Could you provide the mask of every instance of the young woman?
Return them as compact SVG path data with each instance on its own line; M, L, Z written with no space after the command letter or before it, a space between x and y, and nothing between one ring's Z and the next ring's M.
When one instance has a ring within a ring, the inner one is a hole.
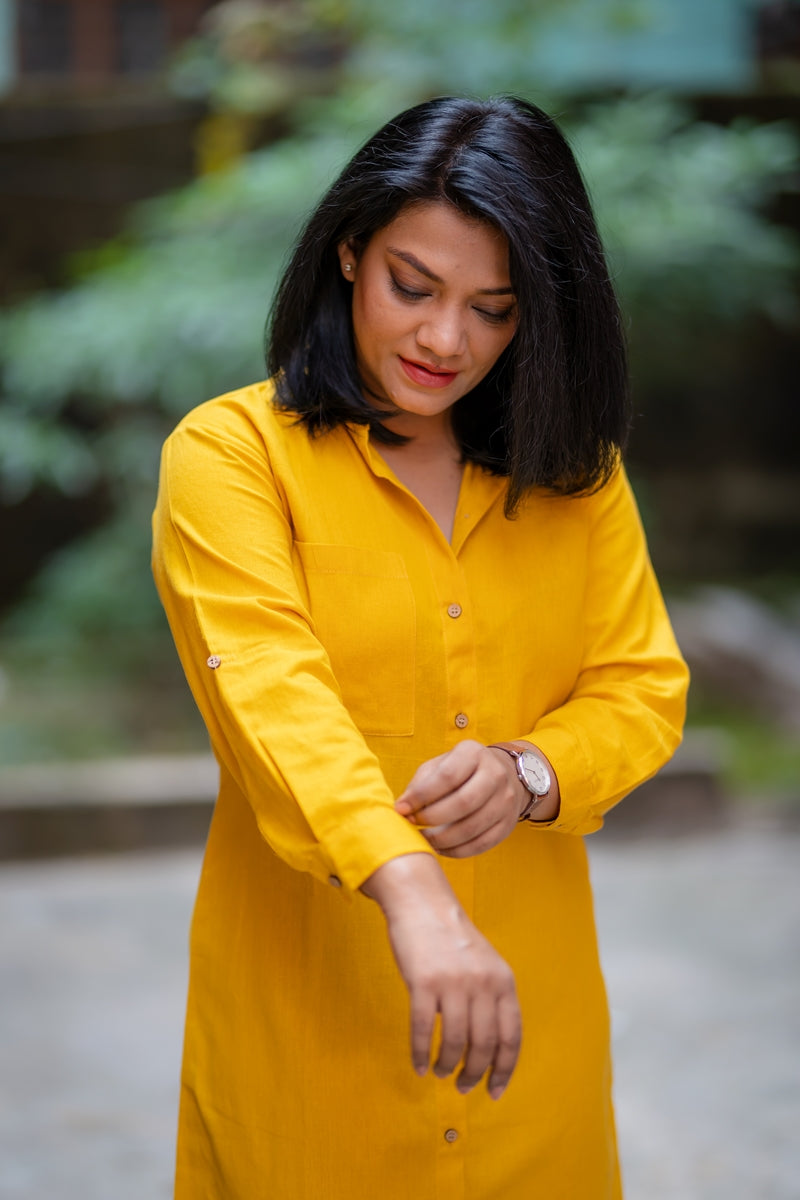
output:
M402 112L359 151L309 219L278 292L269 341L270 381L222 397L190 412L166 444L155 524L154 572L186 673L208 728L222 776L194 916L175 1195L210 1200L446 1200L597 1200L620 1197L611 1097L608 1015L598 960L583 835L600 828L605 810L662 766L680 739L686 682L620 460L627 427L625 356L618 312L585 190L566 142L544 112L516 98L475 101L446 98Z

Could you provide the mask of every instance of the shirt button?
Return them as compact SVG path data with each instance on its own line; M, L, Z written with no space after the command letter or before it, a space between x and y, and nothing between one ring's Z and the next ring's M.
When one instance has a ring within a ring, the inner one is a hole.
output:
M461 615L462 611L462 607L457 603L453 603L448 606L447 611L448 614L451 618L456 619Z
M217 669L221 664L221 657L217 655L212 655L207 658L206 665L213 670Z
M453 1143L457 1140L459 1135L457 1130L450 1128L445 1131L444 1136L445 1140L449 1143Z
M328 881L330 885L336 888L340 888L342 885L340 878L333 874L329 876Z
M469 719L467 715L460 712L455 717L455 724L459 729L463 729L467 727L469 723Z

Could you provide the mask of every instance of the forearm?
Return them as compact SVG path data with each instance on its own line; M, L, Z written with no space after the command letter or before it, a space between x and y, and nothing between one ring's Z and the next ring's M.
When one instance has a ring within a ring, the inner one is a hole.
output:
M361 891L378 904L388 922L397 916L407 916L421 909L427 915L434 914L453 920L458 912L462 911L456 897L437 860L433 855L424 853L410 853L395 857L378 868L362 885Z

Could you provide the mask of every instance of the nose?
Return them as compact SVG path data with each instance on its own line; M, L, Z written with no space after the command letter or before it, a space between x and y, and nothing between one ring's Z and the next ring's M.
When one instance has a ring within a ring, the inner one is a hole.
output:
M417 330L416 339L420 347L430 352L439 360L455 357L463 353L466 347L466 331L462 315L454 306L441 306L426 313L425 320L421 322Z

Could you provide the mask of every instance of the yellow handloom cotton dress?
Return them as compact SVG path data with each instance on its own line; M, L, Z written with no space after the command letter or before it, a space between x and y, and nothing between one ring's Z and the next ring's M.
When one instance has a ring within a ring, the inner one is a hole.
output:
M316 437L274 407L268 382L219 398L190 412L166 444L155 518L154 573L186 674L210 734L222 775L193 918L175 1197L184 1200L608 1200L621 1196L612 1111L608 1014L597 949L583 835L599 829L605 811L670 757L680 737L687 679L649 562L637 511L622 469L593 496L567 500L533 493L513 521L502 515L506 481L466 465L451 542L388 467L363 426L345 426ZM562 796L559 818L542 828L521 823L501 845L476 858L440 861L467 913L515 971L523 1018L523 1046L517 1071L504 1097L493 1103L482 1086L461 1097L450 1080L416 1077L410 1062L407 994L391 955L381 910L357 890L370 873L398 854L433 851L420 833L393 810L393 802L420 763L467 737L483 741L531 739L555 765Z

